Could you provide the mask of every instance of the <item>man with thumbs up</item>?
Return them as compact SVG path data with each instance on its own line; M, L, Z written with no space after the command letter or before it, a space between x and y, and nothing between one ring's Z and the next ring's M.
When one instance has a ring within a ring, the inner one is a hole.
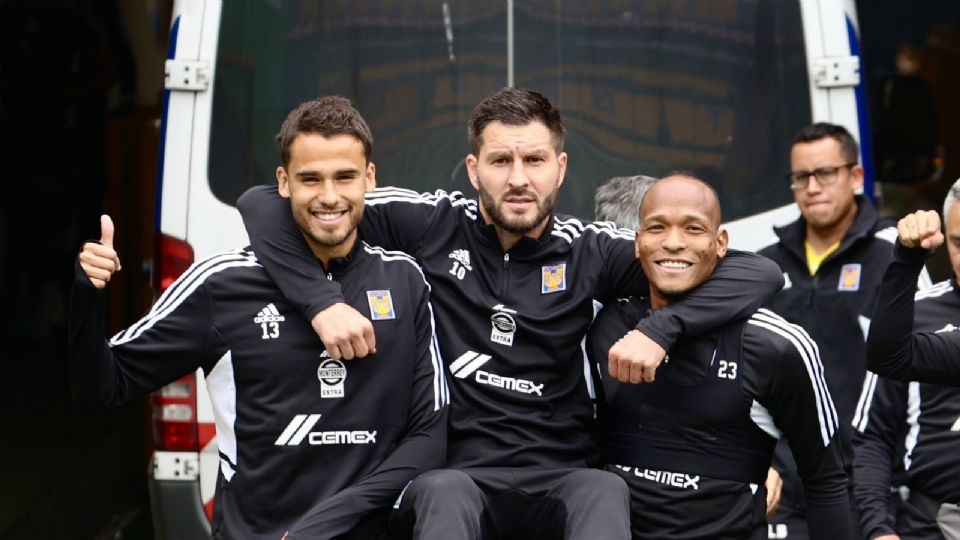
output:
M204 370L216 421L220 461L212 529L213 538L273 539L328 538L381 539L392 504L407 483L422 472L444 464L448 394L436 342L427 285L418 266L409 257L371 246L359 239L357 229L364 212L364 194L376 184L369 127L346 98L326 97L303 103L288 115L277 137L282 164L276 170L280 194L289 200L293 216L315 257L342 288L350 306L366 315L388 347L359 360L344 362L330 355L300 312L284 298L249 247L214 255L196 263L168 288L144 318L105 342L104 290L121 265L113 246L114 226L108 215L101 218L101 241L86 243L78 257L70 309L70 357L72 390L76 398L114 405L134 400L200 368Z
M99 243L88 242L84 246L78 258L78 262L93 284L98 289L105 288L113 274L122 270L118 255L113 248L114 225L110 216L104 215L100 217L101 227L101 237Z

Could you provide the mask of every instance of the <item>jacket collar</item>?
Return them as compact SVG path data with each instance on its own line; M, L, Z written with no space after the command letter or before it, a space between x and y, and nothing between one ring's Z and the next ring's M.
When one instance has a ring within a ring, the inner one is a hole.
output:
M472 227L475 235L486 245L503 253L507 253L514 259L531 259L561 254L570 250L570 243L552 233L560 227L557 221L557 217L554 213L549 216L547 225L539 237L524 236L510 249L504 252L496 232L494 225L487 223L478 209L474 227Z
M328 275L338 276L346 272L364 258L365 253L363 250L364 243L359 233L358 227L354 244L350 251L346 256L332 259L329 262L329 267L325 270Z
M853 223L842 239L839 248L828 258L832 258L845 251L852 245L872 235L876 229L879 217L876 210L870 201L863 195L856 195L855 199L857 206L857 214ZM784 246L792 253L802 261L806 260L804 244L806 229L806 221L802 216L795 221L780 227L774 227L774 231Z

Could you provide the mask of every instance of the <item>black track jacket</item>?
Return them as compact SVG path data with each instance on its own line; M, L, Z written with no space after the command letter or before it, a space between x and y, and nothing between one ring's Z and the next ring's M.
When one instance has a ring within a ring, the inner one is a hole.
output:
M349 257L332 261L330 278L339 284L348 303L370 317L385 346L366 359L340 362L330 359L309 323L281 294L248 248L220 254L195 263L160 297L146 316L105 343L104 294L95 288L77 263L69 319L71 381L75 397L110 404L129 402L202 367L216 418L220 464L214 511L213 537L277 540L289 528L291 538L332 538L349 530L371 511L388 509L406 483L423 471L443 465L448 406L442 363L436 348L427 286L418 266L406 255L375 248L358 241Z
M851 463L850 427L865 380L866 366L864 342L871 324L870 318L883 272L893 257L892 244L896 237L896 229L880 219L873 205L864 196L857 196L858 214L837 250L825 259L814 276L809 273L804 246L806 223L802 216L792 223L774 229L780 240L758 252L776 261L783 271L786 283L784 289L772 297L766 306L792 323L802 326L817 343L826 374L826 380L835 404L840 424L840 437L847 468ZM789 453L782 445L777 451L776 466L784 476L784 488L780 512L803 509L803 497Z
M908 383L879 377L871 373L860 400L864 403L863 411L854 418L854 489L864 537L869 538L897 532L888 508L892 472L901 447L906 451L903 460L907 487L939 502L957 503L960 499L960 388L913 382ZM960 322L960 290L952 278L916 293L914 332L952 332Z
M918 248L905 248L897 242L893 259L884 275L874 316L874 329L867 341L868 368L879 375L900 380L911 380L951 386L960 386L960 333L955 325L938 332L913 332L914 310L914 295L909 285L923 270L924 261L931 252Z
M786 437L796 460L807 496L810 538L828 540L852 537L853 528L838 438L837 416L825 380L816 345L802 327L791 324L769 310L761 309L745 320L734 321L695 338L683 338L669 352L670 361L659 368L655 382L629 386L605 379L603 387L610 409L606 438L610 463L643 470L647 475L634 483L644 498L632 501L634 534L644 538L745 538L764 524L765 494L763 487L777 438ZM604 307L590 332L589 351L604 358L609 347L637 321L648 313L648 301L633 299ZM647 479L651 472L665 474L665 470L692 480L681 486Z

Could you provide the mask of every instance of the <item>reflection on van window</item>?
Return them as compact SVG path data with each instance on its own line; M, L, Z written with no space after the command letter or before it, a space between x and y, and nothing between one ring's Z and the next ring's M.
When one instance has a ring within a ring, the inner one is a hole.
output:
M269 0L233 0L224 4L215 78L209 177L214 194L230 205L250 185L274 182L274 170L280 160L272 139L287 111L302 101L327 93L351 98L373 128L379 184L431 191L438 188L472 193L462 162L468 151L465 126L475 104L509 82L542 92L559 107L567 123L570 166L559 204L560 212L591 218L593 191L609 177L638 174L660 176L675 170L691 171L712 183L721 195L726 221L791 202L790 192L782 178L793 133L811 121L799 3L770 0L702 0L689 2L516 0L509 18L507 3L375 0L276 2Z

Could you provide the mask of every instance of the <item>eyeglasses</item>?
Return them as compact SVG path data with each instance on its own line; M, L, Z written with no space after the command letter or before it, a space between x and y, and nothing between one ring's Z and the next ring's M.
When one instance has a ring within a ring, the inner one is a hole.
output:
M810 175L816 177L817 182L822 186L826 186L835 183L839 176L838 171L843 168L854 167L858 163L847 163L839 166L823 167L808 171L797 171L786 174L785 178L791 182L790 187L794 190L808 188Z

